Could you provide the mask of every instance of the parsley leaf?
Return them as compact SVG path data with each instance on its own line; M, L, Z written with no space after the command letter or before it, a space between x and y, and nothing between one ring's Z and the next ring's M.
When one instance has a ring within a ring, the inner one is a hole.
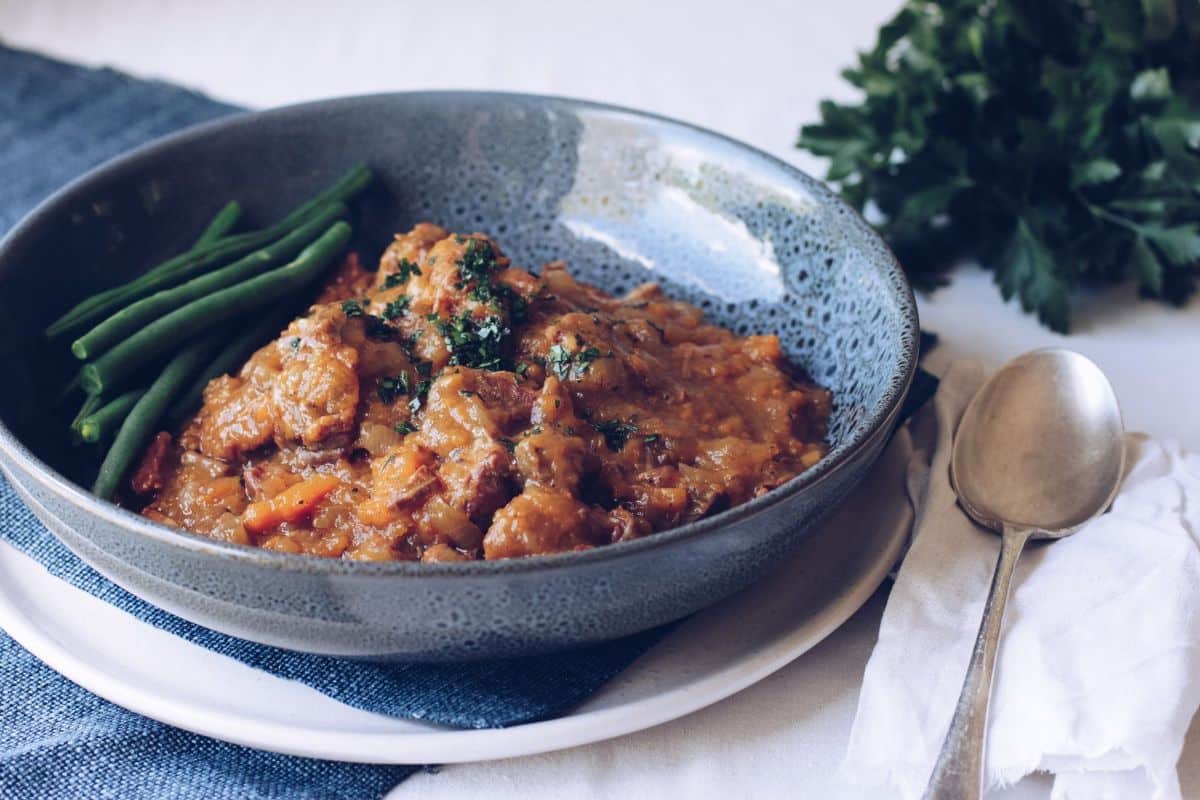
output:
M489 283L493 272L497 269L498 265L495 252L491 244L485 240L471 238L467 243L462 256L457 263L462 280L475 282L484 285Z
M477 320L467 311L448 320L437 319L435 324L451 354L449 364L493 371L502 369L502 344L510 332L499 317L491 316Z
M385 403L393 403L399 396L409 394L410 388L408 374L403 372L393 377L386 377L380 380L377 389L377 393L381 401Z
M630 422L614 419L591 424L603 437L606 445L611 451L618 452L625 446L630 435L637 432L638 428Z
M428 395L431 385L431 381L427 379L418 382L412 394L412 397L409 403L410 410L413 414L417 412Z
M410 302L408 296L401 296L395 300L391 301L386 304L382 314L384 319L391 320L401 316L407 309Z
M1045 323L1056 330L1066 329L1069 318L1068 289L1066 282L1058 273L1058 266L1054 264L1052 254L1024 220L1018 220L1017 227L997 268L996 280L1005 300L1017 295L1025 311L1036 311Z
M404 285L412 275L422 275L421 271L417 264L404 259L399 261L396 272L390 274L384 279L383 289L389 289Z
M561 380L579 380L588 369L593 361L601 355L599 350L593 346L586 346L575 352L569 351L560 344L555 344L549 349L547 361L547 365L553 374Z
M853 103L822 102L819 122L802 128L797 145L828 160L827 177L851 205L866 212L891 244L916 286L929 289L944 281L943 270L970 256L994 273L999 290L1056 331L1069 329L1072 294L1085 285L1134 282L1144 296L1182 304L1196 288L1200 265L1200 63L1194 56L1200 17L1193 4L1153 0L1081 0L966 2L959 0L908 0L898 14L879 30L876 44L843 74L863 98Z
M346 317L350 318L361 317L364 315L363 307L358 300L348 299L342 302L341 307Z

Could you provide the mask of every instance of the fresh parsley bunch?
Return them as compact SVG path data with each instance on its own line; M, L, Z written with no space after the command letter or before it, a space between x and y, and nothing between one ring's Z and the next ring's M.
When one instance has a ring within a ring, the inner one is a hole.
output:
M798 145L830 160L827 179L839 186L844 197L878 225L919 287L937 285L941 270L959 257L972 256L993 272L1004 298L1016 297L1046 325L1061 332L1070 326L1070 292L1081 284L1135 281L1143 295L1181 304L1195 288L1200 257L1200 1L1187 0L909 0L897 16L880 29L876 46L842 75L864 94L857 104L821 103L821 123L802 128Z

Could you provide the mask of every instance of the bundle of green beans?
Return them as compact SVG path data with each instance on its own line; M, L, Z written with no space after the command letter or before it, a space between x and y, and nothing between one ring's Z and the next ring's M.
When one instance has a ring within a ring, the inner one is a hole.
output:
M75 441L108 445L92 491L110 500L160 423L179 425L197 408L208 380L234 369L287 323L288 306L326 270L350 239L346 202L365 188L373 178L369 169L359 164L337 182L269 228L231 235L241 215L240 205L232 201L217 214L190 250L159 264L133 280L85 299L49 326L45 334L51 341L75 333L70 349L84 363L66 391L82 388L87 396L70 427ZM239 335L229 335L227 322L256 317Z

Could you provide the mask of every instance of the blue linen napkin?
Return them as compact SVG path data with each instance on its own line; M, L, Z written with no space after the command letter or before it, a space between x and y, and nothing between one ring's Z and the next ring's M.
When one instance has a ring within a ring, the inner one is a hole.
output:
M165 725L120 708L60 677L0 630L0 800L39 800L53 798L160 800L166 797L223 800L311 800L378 798L419 768L408 766L368 766L282 756L222 742Z
M43 666L0 631L0 800L48 797L137 798L346 798L377 798L417 768L353 765L276 755L212 740L146 719L99 699ZM348 705L385 714L474 728L501 727L558 715L587 698L657 641L663 631L653 631L576 651L531 659L429 666L416 664L374 665L295 653L224 636L163 612L116 587L71 554L27 510L7 483L0 477L0 536L40 562L54 575L157 627L263 670L304 683ZM86 69L0 46L0 232L4 231L54 189L89 168L140 143L188 125L236 112L236 108L160 82L139 80L105 69Z

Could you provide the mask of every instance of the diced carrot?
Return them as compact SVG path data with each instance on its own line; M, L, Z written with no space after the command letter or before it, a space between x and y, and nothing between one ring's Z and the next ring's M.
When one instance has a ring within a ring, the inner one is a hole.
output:
M269 500L252 503L243 514L243 525L249 532L258 533L275 528L285 522L293 522L310 515L321 501L340 485L340 480L334 476L318 474L291 486Z

